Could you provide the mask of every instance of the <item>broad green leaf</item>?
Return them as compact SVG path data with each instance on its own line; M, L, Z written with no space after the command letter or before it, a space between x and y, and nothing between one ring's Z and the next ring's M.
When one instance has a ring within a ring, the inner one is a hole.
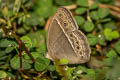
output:
M39 31L34 33L30 33L26 35L29 36L32 41L33 45L33 47L37 47L37 51L42 54L43 52L43 55L46 51L45 36L46 38L45 34L46 36L46 31L42 30Z
M76 14L80 14L80 15L85 13L87 9L85 8L77 8L75 11Z
M0 57L1 57L5 55L5 51L4 51L0 49Z
M88 41L91 46L95 46L97 44L98 40L96 36L92 34L88 34L87 37L88 37Z
M87 75L86 76L88 80L96 80L96 74L94 70L90 69L87 70Z
M80 6L84 7L88 7L88 0L77 0L77 4Z
M119 41L114 44L114 48L117 52L118 53L120 54L120 41Z
M42 6L48 6L48 7L53 5L53 0L39 0L41 1L37 1L37 5Z
M103 23L111 21L111 18L106 18L100 21L101 22L105 22Z
M17 56L13 57L10 61L10 64L13 69L15 69L15 70L20 68L20 57L15 57ZM23 70L28 69L32 68L31 67L31 65L27 62L24 60L26 59L22 59L22 68Z
M120 36L119 32L114 30L115 31L112 31L111 35L113 39L118 39Z
M31 65L24 60L22 62L22 69L24 70L32 68L31 67Z
M16 32L19 34L25 34L26 32L27 31L23 28L22 27L18 28Z
M94 28L95 27L93 23L93 22L86 21L83 26L84 31L89 32L91 32Z
M1 60L7 60L8 56L6 54L4 57L3 55L0 59Z
M85 19L81 16L76 16L74 17L76 20L78 25L81 26L85 21Z
M20 59L16 57L14 57L10 60L10 64L13 69L18 69L20 66Z
M41 56L43 56L43 55L37 52L31 52L31 54L33 57L35 59ZM26 54L24 55L25 59L30 59L30 57Z
M112 29L109 28L105 28L104 31L105 38L110 41L112 40L112 37L111 32L112 34Z
M109 9L105 8L99 8L98 11L98 15L100 19L102 19L109 15Z
M77 71L79 71L86 72L87 70L88 69L84 66L78 66L77 69ZM79 73L80 72L78 72L78 73Z
M50 71L55 71L55 66L53 65L48 65L47 69Z
M90 14L91 18L95 20L99 20L98 12L97 11L94 11L90 12Z
M45 23L45 19L42 17L41 17L38 15L34 13L35 14L31 13L30 12L30 16L25 19L25 23L28 25L32 26L37 25L43 26Z
M101 45L105 46L106 44L105 38L103 33L99 33L97 36L98 43Z
M68 68L66 72L66 74L70 79L72 76L73 69L72 68Z
M107 40L112 41L110 40L115 39L119 38L119 32L114 30L113 32L111 28L107 28L105 29L104 30L104 34Z
M4 71L0 70L0 79L6 78L7 77L7 73Z
M61 6L70 5L71 5L73 4L73 0L55 0L56 3Z
M112 58L117 57L117 54L116 53L113 49L109 51L106 55L107 57Z
M112 21L110 22L105 23L104 27L107 28L111 28L112 30L117 28L115 24L116 23Z
M27 36L23 36L22 38L21 36L21 40L26 44L24 45L28 48L31 48L32 47L32 43L31 39Z
M60 66L62 64L63 65L64 64L68 64L68 60L66 59L61 59L59 62Z
M108 57L104 59L104 64L109 66L113 66L116 62L118 60L117 53L112 49L105 55Z
M2 38L3 34L3 32L0 32L0 38ZM0 21L1 23L1 19Z
M5 39L1 39L0 42L0 47L4 47L13 46L17 46L17 43L14 41L9 40Z
M35 63L34 67L37 71L41 71L46 70L44 69L48 66L46 65L44 60L40 58L37 58Z
M115 64L111 67L113 68L110 68L107 72L106 77L105 75L106 80L119 80L120 76L120 67L119 69L120 65L120 60L116 61L118 62L114 62Z
M91 9L95 9L98 8L98 3L94 2L89 8Z
M8 47L5 49L5 53L9 53L13 51L14 47Z
M53 0L39 0L38 2L37 0L37 5L34 7L35 13L42 17L47 18L53 14L56 10L56 7L51 5L53 5Z
M5 19L8 19L9 17L9 16L8 13L9 15L8 11L8 7L5 5L3 5L2 8L2 13Z
M21 0L15 0L14 6L13 9L13 13L16 14L19 12L21 4Z

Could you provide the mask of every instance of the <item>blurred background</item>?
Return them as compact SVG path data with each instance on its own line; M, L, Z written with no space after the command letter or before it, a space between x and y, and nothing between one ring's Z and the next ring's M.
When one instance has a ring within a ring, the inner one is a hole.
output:
M120 80L120 0L0 0L0 55L0 79L5 80L15 80L13 79L20 80L74 80ZM72 13L75 19L76 20L80 30L87 36L91 49L91 57L90 61L84 64L70 65L71 64L68 65L66 60L61 60L54 63L45 57L45 53L47 52L46 43L46 36L48 28L51 18L60 6L63 6L69 9ZM61 66L56 64L66 64ZM65 70L66 66L68 68Z

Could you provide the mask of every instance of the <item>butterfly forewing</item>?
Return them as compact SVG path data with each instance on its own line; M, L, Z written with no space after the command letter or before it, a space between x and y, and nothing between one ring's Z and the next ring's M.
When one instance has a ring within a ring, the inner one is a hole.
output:
M90 49L87 38L86 37L82 32L78 30L78 27L75 21L70 12L70 11L63 7L60 7L57 11L52 20L49 26L47 38L47 45L48 51L47 55L51 58L50 59L54 60L56 58L60 59L65 58L69 61L70 64L74 64L87 62L89 59L91 50Z

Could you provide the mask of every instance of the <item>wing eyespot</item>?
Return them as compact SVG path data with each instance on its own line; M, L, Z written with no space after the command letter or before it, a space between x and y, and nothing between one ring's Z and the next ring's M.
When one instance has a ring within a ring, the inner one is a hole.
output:
M70 34L70 37L73 37L73 34Z
M80 57L83 58L83 56Z
M78 46L75 48L80 49L80 47Z
M59 17L61 17L62 19L63 16L60 12Z
M66 21L64 21L63 24L65 26L67 26L68 25Z

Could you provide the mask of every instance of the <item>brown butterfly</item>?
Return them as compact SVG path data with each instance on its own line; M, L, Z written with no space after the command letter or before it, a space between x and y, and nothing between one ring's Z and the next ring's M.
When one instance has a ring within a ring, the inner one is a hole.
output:
M87 62L90 58L90 54L91 52L90 47L88 43L88 41L85 35L79 30L78 31L78 26L72 15L70 11L64 7L60 7L55 14L52 19L49 26L47 37L47 47L48 51L46 55L46 57L52 60L58 59L62 59L64 58L68 60L69 64L74 64L83 63Z

